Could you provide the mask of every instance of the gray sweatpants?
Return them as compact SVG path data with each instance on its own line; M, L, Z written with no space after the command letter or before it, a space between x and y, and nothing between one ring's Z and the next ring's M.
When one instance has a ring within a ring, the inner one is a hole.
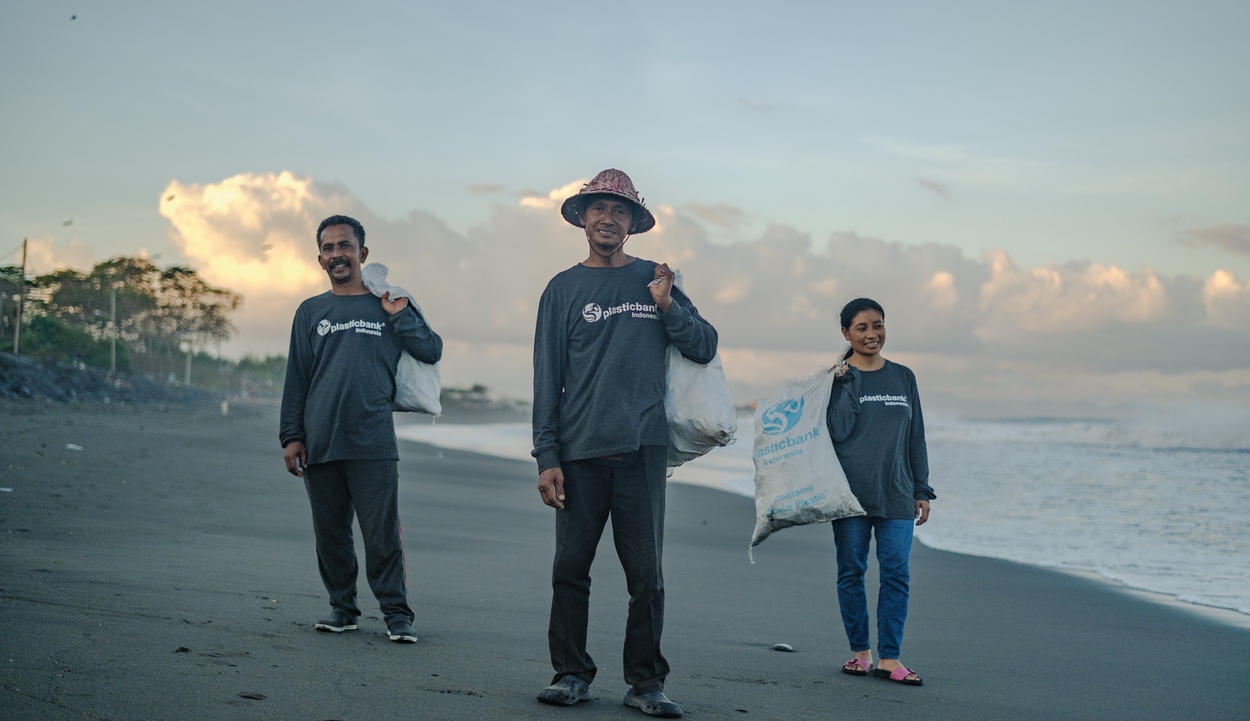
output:
M387 623L402 618L412 621L415 616L406 601L405 563L398 512L398 473L396 460L343 460L310 465L305 470L304 480L311 506L319 570L333 609L341 611L355 618L361 613L356 601L358 569L352 530L353 514L358 520L366 552L366 576Z
M644 446L638 451L633 465L621 467L605 466L592 461L563 462L565 508L556 512L556 549L553 567L553 598L549 627L549 644L556 680L565 675L574 675L590 683L598 670L586 649L590 587L590 569L607 520L611 516L616 551L624 571L630 596L623 655L624 679L639 694L663 688L670 667L660 651L664 609L662 559L667 449L663 446Z

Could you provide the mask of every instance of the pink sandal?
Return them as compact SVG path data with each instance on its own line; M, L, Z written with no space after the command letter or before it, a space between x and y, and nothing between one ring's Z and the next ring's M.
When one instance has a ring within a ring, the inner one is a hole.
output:
M867 676L871 670L871 660L867 660L858 658L852 658L845 663L842 668L842 672L850 675L863 676Z
M924 683L915 672L901 665L891 671L878 668L873 671L873 675L880 678L885 678L894 682L909 685L919 686ZM911 679L907 678L910 674L917 677Z

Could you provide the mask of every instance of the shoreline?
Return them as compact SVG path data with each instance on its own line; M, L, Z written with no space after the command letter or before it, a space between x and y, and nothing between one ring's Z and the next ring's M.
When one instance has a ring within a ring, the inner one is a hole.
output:
M527 445L512 452L505 450L502 442L513 441L529 444L528 425L524 430L518 427L523 421L515 420L515 411L469 413L451 411L451 420L440 419L435 423L425 422L428 417L418 416L416 421L397 414L397 434L400 440L493 457L532 463ZM925 540L923 531L918 531L915 539L930 549L973 557L999 560L1088 578L1149 601L1175 607L1240 628L1250 628L1250 613L1239 609L1186 600L1175 595L1133 585L1095 570L1034 563L1004 556L951 548ZM705 456L677 469L670 482L707 488L737 496L753 498L753 492L748 491L745 485L717 480L715 465L708 471L703 464L710 458ZM493 443L477 444L465 438L465 430L483 427L495 434Z

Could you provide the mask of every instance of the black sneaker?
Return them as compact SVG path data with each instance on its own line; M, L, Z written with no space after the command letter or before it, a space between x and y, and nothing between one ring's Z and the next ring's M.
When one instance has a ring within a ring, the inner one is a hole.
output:
M681 707L667 698L662 691L656 690L637 695L631 687L624 698L623 705L638 709L648 715L663 718L680 718L683 714Z
M319 631L333 633L341 633L345 631L350 631L358 629L355 618L342 611L334 610L327 619L322 620L316 623L315 628Z
M398 643L415 643L419 640L412 628L411 623L405 619L393 621L388 630L388 638L392 641Z
M571 706L581 702L591 700L589 685L581 679L572 675L565 675L553 684L540 692L537 696L537 700L544 703L555 705Z

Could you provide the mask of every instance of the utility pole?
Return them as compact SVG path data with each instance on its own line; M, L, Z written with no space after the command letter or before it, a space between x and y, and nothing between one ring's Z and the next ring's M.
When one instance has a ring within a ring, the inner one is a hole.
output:
M185 350L186 356L185 378L184 385L190 388L191 382L191 372L193 345L191 340L185 338L179 342L180 350Z
M27 245L28 239L24 238L22 249L22 260L21 273L19 277L19 295L17 303L13 353L15 356L20 354L20 337L25 288L24 287L25 273L27 258Z
M117 338L116 307L116 285L114 284L111 289L110 317L111 333L110 375L116 375L116 342Z

